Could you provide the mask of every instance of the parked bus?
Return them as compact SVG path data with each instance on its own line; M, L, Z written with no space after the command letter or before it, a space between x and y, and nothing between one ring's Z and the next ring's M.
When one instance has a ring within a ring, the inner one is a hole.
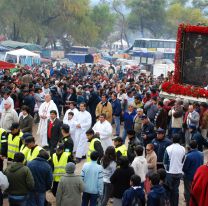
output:
M158 39L138 38L140 39L136 39L133 45L132 51L152 52L160 52L163 54L163 58L166 59L174 59L176 43L176 40Z

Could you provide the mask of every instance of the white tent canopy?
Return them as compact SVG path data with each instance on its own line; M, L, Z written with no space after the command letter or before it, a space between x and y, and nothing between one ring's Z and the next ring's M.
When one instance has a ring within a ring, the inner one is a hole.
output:
M34 59L40 59L40 54L35 53L30 51L23 48L21 49L19 49L6 52L5 57L5 59L3 60L7 61L9 57L14 56L16 57L16 62L13 63L20 63L20 58L23 57L27 59L27 58Z
M40 58L40 55L32 52L23 48L21 49L13 50L5 53L7 54L5 55L10 54L8 55L21 56L27 56Z

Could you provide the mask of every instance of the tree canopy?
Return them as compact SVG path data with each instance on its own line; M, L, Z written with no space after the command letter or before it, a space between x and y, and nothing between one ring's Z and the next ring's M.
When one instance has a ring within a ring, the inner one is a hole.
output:
M113 34L117 34L117 39L124 39L128 41L131 34L137 37L175 38L178 25L183 22L193 24L202 23L207 24L207 12L208 0L103 0L99 3L95 5L91 4L91 0L17 0L0 0L0 11L1 15L0 22L0 34L4 35L9 39L40 44L45 46L49 44L56 48L56 41L62 41L65 45L78 44L76 45L94 46L99 47L110 38Z
M0 21L0 31L10 39L20 41L30 41L41 44L55 43L57 39L68 38L79 44L94 46L98 46L104 42L112 30L114 23L114 15L106 4L101 4L91 8L89 0L39 0L34 0L30 1L26 0L0 0L0 7L1 16Z

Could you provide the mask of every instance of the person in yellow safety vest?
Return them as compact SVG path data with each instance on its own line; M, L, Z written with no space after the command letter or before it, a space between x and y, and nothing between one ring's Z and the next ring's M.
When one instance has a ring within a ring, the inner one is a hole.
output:
M25 133L24 133L21 139L22 141L22 146L20 148L20 152L24 154L25 156L25 162L26 160L26 159L30 149L29 149L25 143L25 139L32 136L32 134L28 132L27 132Z
M25 144L29 149L26 159L27 162L34 160L39 154L40 151L44 149L43 148L35 144L35 140L33 136L28 136L25 140Z
M71 153L69 152L64 152L64 148L65 150L64 144L58 144L56 149L56 153L53 154L51 159L51 163L53 170L53 183L52 192L54 196L56 196L56 192L58 187L59 182L61 178L65 173L65 168L68 162L73 162L71 158Z
M127 157L127 148L123 142L122 138L117 136L118 137L114 137L113 139L116 153L116 156L117 162L121 156Z
M12 132L8 134L7 147L7 157L9 161L12 161L14 158L14 154L18 152L20 152L20 150L22 143L21 138L23 135L24 134L20 131L19 124L17 123L13 123L10 129L11 131Z
M104 153L103 150L101 143L101 142L98 136L93 133L95 132L91 129L89 129L86 133L87 139L88 137L89 146L87 154L87 162L90 162L91 160L90 156L92 152L97 151L99 155L98 162L99 163L101 159L102 158Z
M0 129L0 171L3 171L3 163L4 159L7 155L7 133L5 129L1 128Z

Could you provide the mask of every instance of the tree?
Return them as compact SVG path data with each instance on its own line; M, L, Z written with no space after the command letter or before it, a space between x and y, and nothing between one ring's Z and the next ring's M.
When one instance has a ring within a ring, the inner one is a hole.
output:
M46 46L50 43L55 49L57 40L65 38L78 44L90 45L96 45L101 43L101 40L105 40L111 31L114 23L114 18L107 4L103 4L99 5L94 8L90 7L90 0L31 0L33 1L25 0L0 0L0 7L1 16L0 23L0 32L5 35L10 39L18 41L34 42Z
M117 19L117 23L118 29L120 33L120 37L122 48L123 46L123 39L125 39L128 45L129 48L129 42L127 34L128 27L128 23L126 18L126 14L125 16L123 9L124 10L123 8L125 4L124 5L124 1L118 0L113 0L112 5L113 8L117 14L118 18Z
M107 3L103 3L103 4L96 5L92 10L90 17L92 21L98 29L98 37L99 37L95 42L95 46L99 46L105 41L106 41L109 35L113 30L113 28L115 21L115 15L111 12L109 7Z
M127 0L126 6L131 10L128 19L129 28L135 31L140 31L143 38L145 30L149 31L154 37L162 36L163 32L163 28L165 20L165 7L166 1L164 0L148 0L150 1L144 0Z
M188 3L190 3L190 1L188 0L167 0L167 5L180 4L184 6Z
M187 23L191 24L206 23L207 21L207 20L203 15L203 13L199 10L201 9L197 9L190 7L185 7L179 3L178 3L170 6L167 11L167 17L166 28L167 28L166 32L168 37L174 37L176 36L177 28L180 23Z

